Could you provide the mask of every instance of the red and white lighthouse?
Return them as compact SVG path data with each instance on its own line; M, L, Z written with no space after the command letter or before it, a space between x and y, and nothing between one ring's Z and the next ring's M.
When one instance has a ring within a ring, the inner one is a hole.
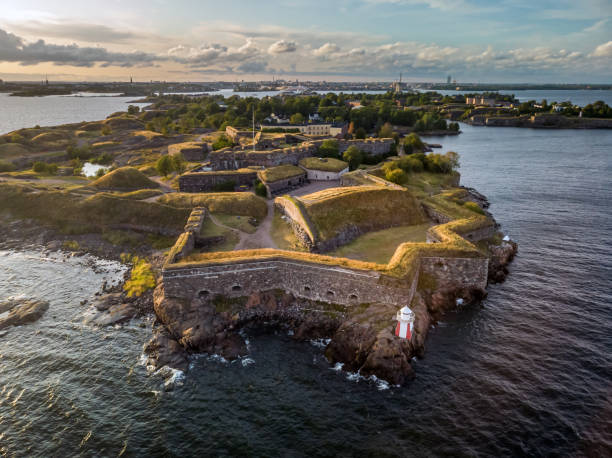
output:
M415 314L407 307L409 306L405 306L398 311L396 316L397 322L395 333L398 337L410 340L412 336L414 325L415 318Z

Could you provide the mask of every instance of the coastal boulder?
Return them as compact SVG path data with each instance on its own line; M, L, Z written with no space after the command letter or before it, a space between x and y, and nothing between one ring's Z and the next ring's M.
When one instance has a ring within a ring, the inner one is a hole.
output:
M0 318L0 331L11 326L17 326L34 322L40 319L49 307L49 303L45 301L24 299L22 300L16 300L0 303L0 313L4 313L8 311L8 313L4 318Z

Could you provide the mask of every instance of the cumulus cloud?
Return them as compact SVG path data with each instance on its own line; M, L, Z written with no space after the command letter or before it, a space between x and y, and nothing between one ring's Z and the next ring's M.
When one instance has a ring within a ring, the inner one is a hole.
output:
M296 42L290 41L280 40L273 43L268 49L269 54L275 54L292 53L297 50L297 46Z
M46 43L43 39L28 44L20 37L0 29L0 61L11 62L17 62L23 65L32 65L50 62L56 65L68 65L84 67L91 67L98 63L104 65L113 65L125 67L145 65L152 65L156 60L160 60L159 56L143 52L136 51L127 53L121 52L113 52L101 47L81 47L75 44L67 45L58 45Z
M340 47L334 43L327 42L320 47L312 51L312 54L317 57L321 57L324 58L329 56L340 51Z
M600 45L596 47L592 54L592 56L597 57L612 57L612 41L608 41L608 42Z

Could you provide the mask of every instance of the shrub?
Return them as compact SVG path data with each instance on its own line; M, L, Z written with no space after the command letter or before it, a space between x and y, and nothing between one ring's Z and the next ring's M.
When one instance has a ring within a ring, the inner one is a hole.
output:
M165 177L173 171L174 166L172 158L168 155L164 155L156 162L156 168L160 175Z
M106 169L102 168L100 169L98 169L95 176L98 178L99 178L103 177L106 173Z
M476 203L474 202L468 201L464 203L463 206L479 214L480 214L484 215L485 213L483 209Z
M128 297L139 297L147 291L156 287L156 279L151 264L144 259L137 256L133 257L122 255L122 261L132 263L132 268L130 278L124 285L124 289L126 292Z
M401 169L398 168L396 169L391 170L385 174L385 178L389 181L400 185L406 182L407 180L407 176L405 172Z
M355 139L365 139L366 137L366 132L364 128L360 127L355 131L354 135Z
M423 152L425 149L425 145L419 136L415 133L411 133L405 137L404 142L404 150L406 154L410 154L418 152Z
M265 185L260 181L256 180L254 184L255 194L261 197L266 198L267 198L267 189Z
M33 163L32 170L37 173L47 175L53 175L57 174L58 166L55 164L49 164L42 162L38 161Z
M69 251L77 251L81 248L78 242L74 240L70 240L68 241L64 241L62 245L62 249Z
M348 162L350 170L356 170L363 161L363 154L358 148L353 145L348 148L343 154L344 161Z
M233 146L233 141L229 138L224 134L223 134L219 136L219 137L212 145L213 150L217 150Z

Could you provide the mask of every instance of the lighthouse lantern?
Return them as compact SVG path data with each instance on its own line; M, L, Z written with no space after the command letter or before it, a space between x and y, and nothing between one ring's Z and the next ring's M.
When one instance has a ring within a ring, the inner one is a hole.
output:
M415 315L407 306L405 306L398 311L396 316L397 324L395 332L395 335L401 338L410 340L412 336L413 330L414 325Z

